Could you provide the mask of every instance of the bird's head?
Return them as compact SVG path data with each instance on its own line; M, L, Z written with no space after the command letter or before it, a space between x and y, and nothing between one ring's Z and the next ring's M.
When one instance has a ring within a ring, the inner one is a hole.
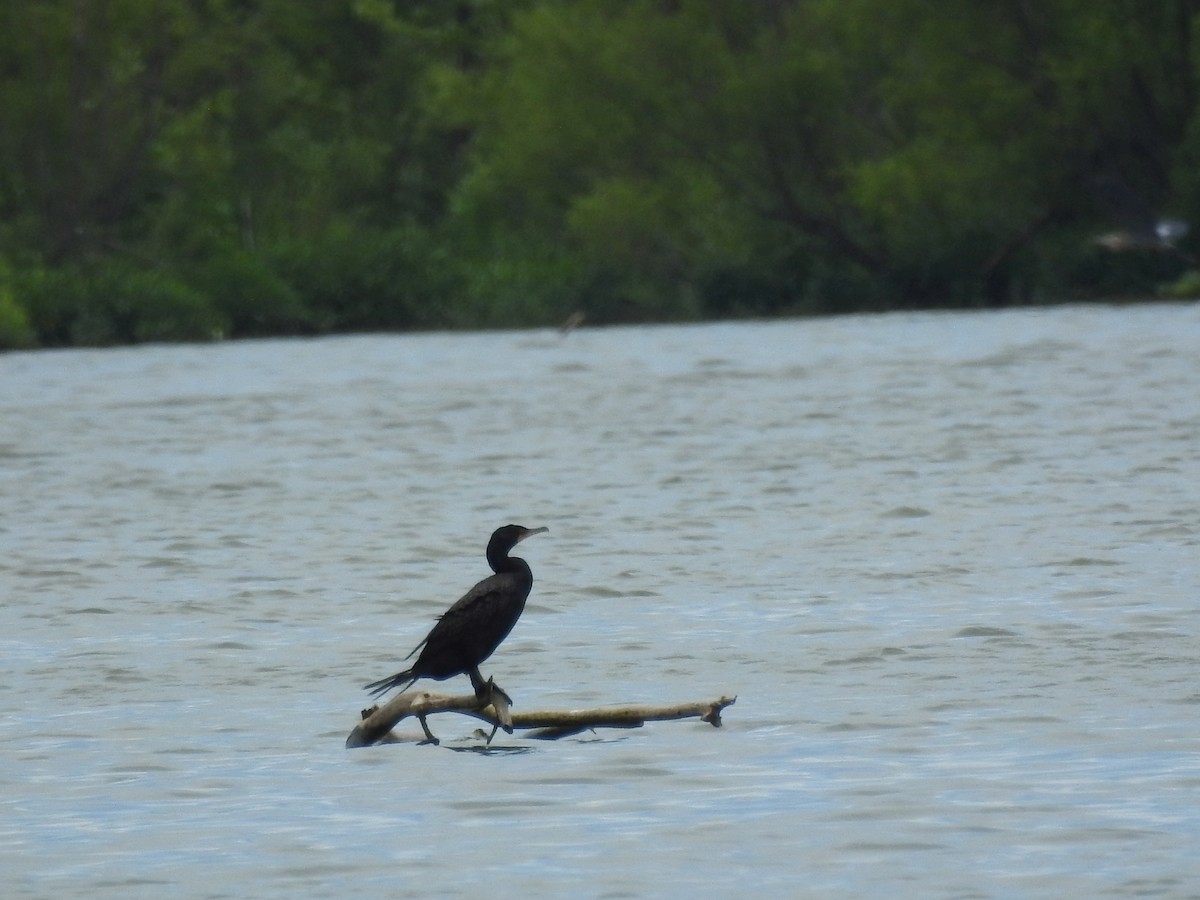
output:
M529 528L514 524L509 524L497 529L493 534L489 542L489 554L495 549L505 553L518 543L531 536L549 531L547 527Z

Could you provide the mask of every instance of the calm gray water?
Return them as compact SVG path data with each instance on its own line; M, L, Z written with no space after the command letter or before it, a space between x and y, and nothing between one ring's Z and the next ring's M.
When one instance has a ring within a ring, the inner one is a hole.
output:
M1151 306L580 331L362 337L0 355L0 866L4 897L645 897L1097 897L1200 896L1200 306ZM367 698L360 685L392 672L441 610L487 572L482 553L489 531L509 521L551 528L521 547L537 579L524 619L485 667L524 709L711 699L737 693L723 729L682 721L545 743L503 735L483 754L470 718L434 717L442 748L402 744L348 752L342 745Z

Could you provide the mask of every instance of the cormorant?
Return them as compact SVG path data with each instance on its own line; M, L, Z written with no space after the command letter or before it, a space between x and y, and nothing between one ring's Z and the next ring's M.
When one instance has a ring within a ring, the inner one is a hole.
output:
M365 686L373 696L379 696L396 686L404 690L421 677L442 680L464 673L469 674L476 696L483 696L486 685L479 671L479 665L488 658L511 631L521 614L532 586L532 573L524 559L508 556L509 551L519 542L530 536L548 531L547 527L529 528L511 524L498 528L492 535L485 554L494 574L479 582L442 615L426 637L405 659L421 650L411 668Z

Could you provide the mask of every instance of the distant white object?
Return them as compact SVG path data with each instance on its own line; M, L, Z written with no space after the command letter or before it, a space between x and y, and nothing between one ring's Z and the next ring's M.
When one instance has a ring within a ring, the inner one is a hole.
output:
M1155 230L1160 242L1168 246L1174 246L1175 242L1186 236L1189 230L1188 222L1176 219L1166 219L1159 221L1156 225Z
M1189 231L1188 223L1174 218L1156 222L1152 230L1144 231L1124 230L1102 234L1093 239L1095 243L1115 252L1135 250L1164 251L1175 251L1177 241L1184 237Z
M1106 233L1093 238L1093 242L1114 252L1136 250L1179 252L1175 244L1189 232L1189 224L1183 220L1170 218L1158 218L1142 196L1133 191L1122 179L1110 176L1095 178L1092 184L1096 197L1114 219L1124 226L1121 230Z

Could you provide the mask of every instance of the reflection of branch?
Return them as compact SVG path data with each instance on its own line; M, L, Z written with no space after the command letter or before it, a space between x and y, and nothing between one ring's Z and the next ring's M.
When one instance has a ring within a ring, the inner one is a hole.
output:
M346 740L346 747L353 748L398 740L390 730L405 717L415 716L420 720L428 740L436 742L425 723L426 716L441 712L455 712L476 717L508 731L515 729L533 729L532 738L555 739L599 727L626 728L641 727L645 722L697 718L719 728L721 724L721 711L735 702L737 697L722 697L718 700L662 706L626 706L587 710L543 711L506 714L507 698L498 688L493 688L500 702L499 714L490 696L461 695L457 696L420 692L400 694L383 706L363 710L362 717ZM511 725L505 725L506 717Z

